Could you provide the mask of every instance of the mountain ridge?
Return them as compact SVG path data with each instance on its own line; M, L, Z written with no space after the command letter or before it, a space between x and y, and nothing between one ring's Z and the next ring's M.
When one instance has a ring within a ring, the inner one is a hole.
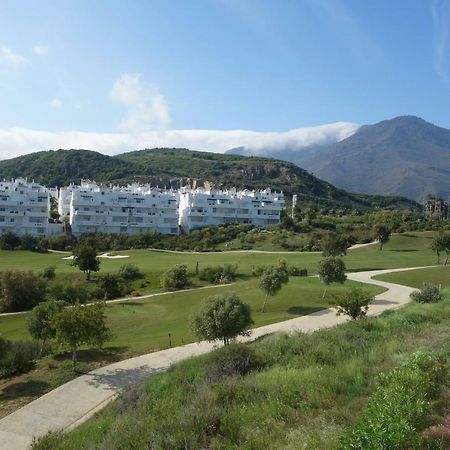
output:
M270 158L252 157L203 152L172 148L157 148L133 151L113 156L109 156L89 150L52 150L33 153L0 162L0 178L27 177L47 185L66 185L72 182L79 183L82 178L94 179L101 183L124 184L134 182L146 182L159 187L180 187L181 185L200 186L207 182L218 188L262 189L268 187L277 190L283 190L288 197L296 193L303 208L307 205L345 210L353 208L366 209L390 207L395 208L409 208L411 204L409 199L396 197L369 196L351 193L339 189L291 163Z

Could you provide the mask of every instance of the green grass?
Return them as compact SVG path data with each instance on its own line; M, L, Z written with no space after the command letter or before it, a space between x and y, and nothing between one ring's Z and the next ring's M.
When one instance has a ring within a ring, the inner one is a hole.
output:
M230 363L242 349L233 356L221 350L182 362L166 373L153 376L123 395L87 422L68 434L55 433L42 440L34 449L73 450L83 448L134 449L148 448L169 449L180 448L249 449L269 448L327 450L338 448L340 438L354 423L359 414L366 409L367 399L375 390L377 374L397 366L418 350L438 350L447 360L450 356L450 341L447 336L450 325L450 301L429 305L411 304L400 310L387 313L377 318L371 318L306 335L293 336L274 335L245 346L251 372L238 371L239 364ZM218 360L226 363L217 365Z
M423 282L429 282L436 285L440 285L444 288L450 288L450 266L439 266L439 267L420 269L393 273L376 276L375 279L401 284L417 288L421 287Z
M275 265L281 257L289 264L307 268L310 274L317 273L317 264L322 257L320 253L286 253L280 254L274 253L240 252L220 252L199 254L191 253L177 253L143 250L131 250L117 252L122 255L129 255L129 258L112 260L108 259L101 259L101 267L100 274L117 272L121 265L129 263L137 265L145 275L148 285L140 288L143 280L134 283L134 287L145 293L160 291L159 278L164 271L176 264L186 264L192 274L198 261L200 269L209 266L238 263L238 274L242 276L250 275L253 266L264 265ZM430 248L433 232L418 232L392 236L391 241L385 245L383 251L379 251L376 245L349 251L344 260L348 269L353 271L360 270L381 269L433 265L436 259ZM0 271L8 269L24 270L28 269L38 272L51 265L56 266L57 281L63 281L69 279L83 281L83 276L77 268L71 266L71 261L62 259L65 255L57 253L46 253L42 254L23 251L0 251Z
M189 317L197 312L202 301L207 296L232 290L238 293L243 300L251 305L256 327L297 317L329 307L328 302L332 295L359 283L348 281L343 285L330 286L326 298L322 301L323 284L316 278L305 278L291 277L290 281L277 296L269 298L265 313L259 313L263 299L263 294L258 287L258 279L241 281L231 286L219 286L206 289L160 295L147 299L107 305L107 313L108 323L115 337L107 346L126 348L128 352L143 353L169 347L169 333L171 333L172 345L175 346L194 341L190 328ZM0 328L2 336L12 340L27 339L26 324L27 314L0 317ZM374 295L384 290L376 286L365 285Z

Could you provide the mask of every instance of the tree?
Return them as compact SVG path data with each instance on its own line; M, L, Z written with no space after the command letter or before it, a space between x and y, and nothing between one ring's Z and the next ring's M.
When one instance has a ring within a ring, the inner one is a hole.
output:
M192 320L192 330L199 340L204 339L210 341L222 339L225 345L232 339L239 335L244 335L253 321L251 317L251 309L249 305L245 303L233 292L229 292L223 295L217 295L206 298L200 311Z
M378 240L380 245L380 250L384 249L383 248L383 245L389 241L390 239L391 234L391 230L385 225L381 224L375 224L373 228L373 235L374 239Z
M104 312L105 305L100 304L88 305L84 306L77 304L74 306L63 309L55 318L54 323L57 341L64 347L72 352L72 361L75 366L77 359L77 350L82 345L87 345L101 348L105 342L111 339L111 334L109 329L106 324L106 318Z
M56 332L54 322L56 315L63 309L63 303L51 300L39 304L33 308L27 321L27 329L32 337L37 340L41 340L40 355L41 357L45 343L47 340L55 338Z
M100 287L104 293L104 299L107 300L116 298L120 297L122 293L122 289L120 283L120 277L117 275L111 274L107 274L101 277L100 283Z
M74 282L69 282L67 283L54 285L50 290L50 296L55 300L64 302L72 305L77 302L81 303L85 303L90 299L90 294L85 284L82 284Z
M332 283L344 283L347 277L345 273L346 268L344 263L342 259L338 257L329 257L324 259L319 262L318 272L320 280L325 284L325 288L323 294L322 299L324 298L327 290L328 285Z
M286 269L282 267L270 267L264 271L260 277L259 282L259 286L262 291L266 294L262 307L261 312L264 312L267 301L269 295L274 296L279 292L284 284L288 283L289 279L289 276Z
M49 266L48 266L40 273L41 277L42 277L48 280L52 280L55 278L56 274L55 275L56 267L53 265Z
M47 289L47 284L46 280L36 275L30 271L15 271L7 270L1 274L0 281L0 310L4 312L13 312L26 310L30 309L39 303L45 300Z
M450 252L450 235L441 231L437 236L435 236L433 240L431 245L431 249L437 254L438 264L440 263L440 255L443 251L446 255L446 257L443 265L447 265Z
M324 257L335 256L341 256L346 255L347 250L348 246L348 242L346 238L336 233L328 232L321 241L322 254Z
M181 289L189 285L187 266L183 264L177 265L163 273L160 280L161 286L167 290L172 290Z
M100 268L100 261L97 257L96 251L92 246L84 245L80 245L73 250L73 254L74 258L72 264L72 265L77 267L86 274L86 280L89 281L90 279L91 272L98 272Z
M374 300L374 296L368 291L358 288L351 287L345 294L336 296L332 303L337 309L337 315L347 315L355 320L366 316L370 303Z

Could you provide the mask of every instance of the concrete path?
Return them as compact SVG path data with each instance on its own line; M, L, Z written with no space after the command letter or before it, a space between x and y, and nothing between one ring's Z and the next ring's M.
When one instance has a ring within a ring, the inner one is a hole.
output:
M151 375L165 370L173 364L189 357L203 354L212 350L215 345L205 342L201 342L182 346L152 353L129 359L106 366L79 377L59 387L0 420L0 450L23 450L29 448L34 437L41 437L51 430L70 430L87 419L113 399L125 386L139 381ZM337 325L347 321L344 316L336 316L335 309L326 309L304 316L254 329L249 337L241 339L242 341L253 340L264 335L277 332L309 332ZM348 279L377 285L388 289L384 293L377 295L369 310L369 315L376 315L386 310L400 307L409 301L409 294L415 289L395 284L371 279L374 275L414 269L408 268L348 273Z

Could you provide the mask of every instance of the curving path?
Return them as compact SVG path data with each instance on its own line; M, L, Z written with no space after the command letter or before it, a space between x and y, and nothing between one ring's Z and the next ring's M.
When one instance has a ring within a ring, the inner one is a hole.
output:
M34 437L41 437L51 430L70 430L86 420L110 401L128 384L137 382L155 373L166 370L173 364L189 357L206 353L214 349L214 343L200 342L164 350L121 361L95 370L79 377L59 387L0 420L0 450L23 450L29 448ZM249 337L241 338L242 341L253 340L264 335L277 332L309 332L337 325L346 321L344 316L336 316L335 309L326 309L304 316L254 329ZM369 310L369 315L377 315L386 310L400 307L409 302L409 296L413 288L372 279L374 275L423 268L417 268L379 270L351 273L347 274L349 279L385 287L387 291L376 296Z

